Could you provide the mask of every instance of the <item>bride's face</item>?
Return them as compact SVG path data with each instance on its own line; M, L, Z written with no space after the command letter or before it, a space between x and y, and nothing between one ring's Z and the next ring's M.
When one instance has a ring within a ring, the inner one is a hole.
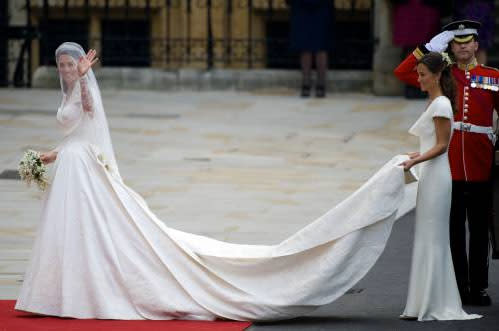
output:
M421 91L429 91L436 87L438 85L439 75L437 74L432 73L425 64L421 63L420 62L417 66L418 80L420 87Z
M65 54L63 54L59 56L57 66L58 64L58 69L59 73L66 84L70 84L74 82L77 78L78 77L76 63L74 59L69 55Z

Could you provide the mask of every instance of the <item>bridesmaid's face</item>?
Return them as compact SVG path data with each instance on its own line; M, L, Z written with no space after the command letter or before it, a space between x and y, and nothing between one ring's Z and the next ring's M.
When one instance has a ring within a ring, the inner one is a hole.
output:
M60 74L65 83L69 84L75 81L78 77L76 63L74 59L69 55L65 54L63 54L59 56L57 66Z
M438 86L439 75L437 74L432 73L425 64L421 63L420 62L417 66L418 80L420 87L421 91L428 91L433 89L437 84Z

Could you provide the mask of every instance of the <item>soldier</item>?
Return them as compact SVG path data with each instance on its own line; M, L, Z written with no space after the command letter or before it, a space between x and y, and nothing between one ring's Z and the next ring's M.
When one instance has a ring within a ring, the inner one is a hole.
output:
M463 304L470 304L486 306L491 305L491 300L486 291L488 283L489 223L492 210L492 195L490 182L493 159L493 151L495 140L493 129L493 110L499 111L499 70L478 64L475 55L478 49L477 35L481 24L475 21L462 20L453 22L445 26L442 32L430 40L427 44L420 46L397 67L394 72L399 79L409 84L419 86L417 74L415 68L418 60L429 51L443 52L449 47L454 56L456 63L453 64L452 73L456 83L456 95L454 115L454 132L449 147L449 160L452 176L452 199L450 219L450 243L457 282ZM470 234L468 257L466 250L466 220Z

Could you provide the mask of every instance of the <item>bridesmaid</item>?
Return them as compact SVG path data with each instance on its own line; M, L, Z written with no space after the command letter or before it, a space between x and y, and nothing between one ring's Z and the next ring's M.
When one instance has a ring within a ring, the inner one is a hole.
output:
M423 321L432 320L459 320L480 318L480 315L470 315L463 311L452 262L449 238L449 223L452 182L447 152L450 139L452 135L453 117L453 100L455 100L455 85L450 70L450 65L440 53L430 52L420 59L416 69L421 90L428 93L429 103L427 108L408 132L419 137L421 151L408 154L410 159L401 164L407 170L421 162L415 217L415 234L407 303L401 318Z

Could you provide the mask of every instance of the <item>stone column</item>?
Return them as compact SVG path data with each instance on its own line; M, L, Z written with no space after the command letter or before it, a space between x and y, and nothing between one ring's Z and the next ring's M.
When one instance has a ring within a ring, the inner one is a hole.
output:
M375 22L374 23L374 37L376 42L373 59L373 91L375 95L403 95L403 85L393 74L393 70L401 61L402 50L398 47L394 46L392 42L392 20L391 5L389 0L375 0L374 13Z
M0 36L0 86L7 86L8 84L8 41L6 34L2 33ZM7 1L0 4L0 28L5 29L8 27L9 20L8 5Z

